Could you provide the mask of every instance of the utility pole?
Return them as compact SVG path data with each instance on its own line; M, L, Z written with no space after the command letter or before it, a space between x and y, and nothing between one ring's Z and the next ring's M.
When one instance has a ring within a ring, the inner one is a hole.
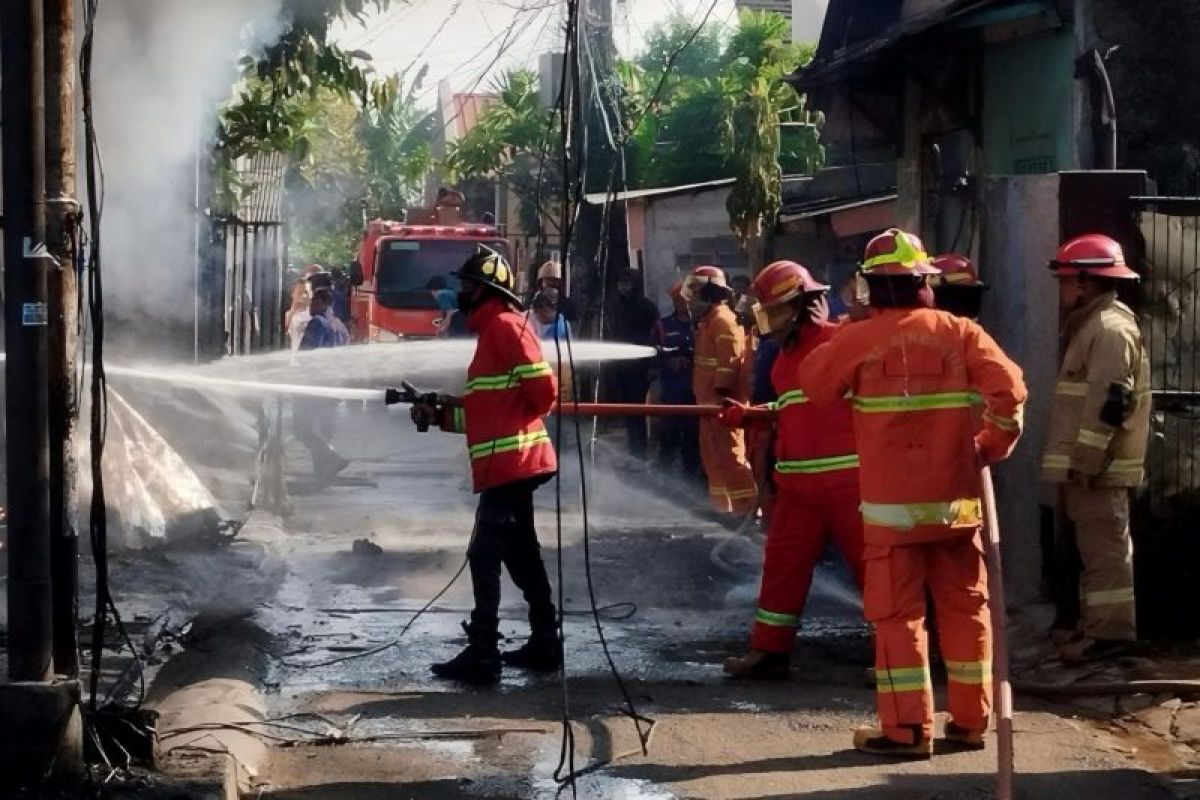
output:
M44 9L56 9L51 0L14 0L4 5L4 24L0 28L0 110L3 179L4 243L5 402L8 524L8 683L0 683L0 729L10 734L0 738L0 790L22 786L39 790L49 777L58 782L78 784L83 772L78 680L54 681L54 596L52 582L49 494L50 472L48 413L48 329L52 322L47 304L47 273L54 260L45 247L46 179L46 123ZM55 123L74 127L69 116ZM73 97L63 102L72 109ZM75 670L73 657L67 667Z
M75 359L78 337L76 246L75 230L78 219L76 154L75 83L73 0L45 0L46 180L46 244L57 265L49 263L49 337L49 524L53 605L53 655L56 674L77 679L79 672L76 626L77 570L78 549L76 475L73 441L78 410Z
M20 0L5 5L5 21L0 33L0 72L3 76L0 109L3 121L4 279L6 357L6 438L9 569L7 593L9 616L9 676L12 681L48 681L53 675L48 490L47 365L47 254L44 249L45 153L42 0Z

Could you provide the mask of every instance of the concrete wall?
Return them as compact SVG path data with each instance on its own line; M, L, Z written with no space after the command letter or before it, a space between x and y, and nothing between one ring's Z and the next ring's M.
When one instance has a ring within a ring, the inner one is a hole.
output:
M1049 504L1054 496L1039 482L1040 464L1058 362L1058 289L1046 265L1059 243L1059 179L1058 175L993 177L986 180L983 189L986 223L981 264L982 278L991 286L984 301L983 325L1023 369L1030 394L1024 435L1011 459L995 470L1010 605L1019 605L1037 599L1040 581L1039 504Z
M685 267L699 264L679 264L680 259L707 249L706 244L696 240L728 239L722 245L725 250L734 246L725 204L730 192L728 187L691 194L654 198L647 202L645 216L645 243L644 258L646 294L666 313L670 306L668 291ZM716 264L728 269L732 264Z
M1075 146L1073 61L1075 52L1074 37L1068 32L1030 37L986 47L984 61L984 92L983 139L985 170L988 175L1039 174L1074 169L1079 166Z

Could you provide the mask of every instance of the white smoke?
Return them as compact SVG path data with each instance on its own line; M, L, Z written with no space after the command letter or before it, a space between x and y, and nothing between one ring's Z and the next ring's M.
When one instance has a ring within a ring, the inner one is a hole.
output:
M238 79L237 59L276 39L280 31L279 0L110 0L101 3L96 23L93 65L96 126L104 167L103 256L106 304L119 321L137 320L191 332L193 311L197 160L212 137L216 110ZM152 334L156 328L148 326L141 330Z

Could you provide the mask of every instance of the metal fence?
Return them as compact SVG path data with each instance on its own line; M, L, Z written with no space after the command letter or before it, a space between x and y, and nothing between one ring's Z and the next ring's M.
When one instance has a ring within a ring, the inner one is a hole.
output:
M214 221L213 243L224 252L224 268L219 277L223 285L224 331L224 352L228 355L239 355L281 348L283 341L282 321L284 298L284 274L287 262L287 243L286 228L282 223L270 222L249 223L236 220Z
M1147 461L1147 481L1137 503L1135 532L1139 577L1139 620L1145 634L1200 636L1200 619L1188 609L1191 588L1200 580L1200 460L1200 276L1200 198L1134 197L1134 209L1142 246L1141 260L1146 276L1139 299L1140 315L1151 363L1153 402L1152 434Z

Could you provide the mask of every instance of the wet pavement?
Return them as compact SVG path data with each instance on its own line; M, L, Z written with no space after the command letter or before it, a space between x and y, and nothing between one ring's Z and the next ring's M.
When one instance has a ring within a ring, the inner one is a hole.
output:
M861 684L870 649L855 595L838 563L823 564L797 646L792 682L745 685L724 680L719 663L744 646L754 606L756 575L739 576L715 564L710 554L730 532L703 512L701 492L645 473L589 472L590 567L605 639L638 715L654 722L645 755L600 643L587 591L581 514L576 506L562 515L561 540L551 485L539 491L539 528L552 581L556 586L560 552L566 610L567 681L509 670L495 690L476 690L432 680L427 665L457 652L471 597L465 574L400 638L416 611L442 590L462 565L473 513L461 438L440 434L416 434L402 416L355 410L342 414L337 446L355 461L339 483L319 489L306 480L303 451L289 452L294 513L286 540L276 548L286 567L270 601L259 604L251 620L267 634L261 678L270 716L292 726L278 730L269 766L256 778L263 796L283 798L537 798L573 795L559 783L565 715L572 721L575 796L593 798L749 797L977 798L990 797L994 752L944 755L917 765L880 762L848 750L849 730L872 719L873 692ZM1137 746L1089 722L1030 707L1017 720L1022 797L1172 797L1136 758ZM506 583L501 629L510 644L521 641L527 628L516 588ZM353 551L353 541L364 537L382 548L377 554Z
M170 630L154 652L150 702L209 677L231 678L259 687L269 720L255 736L271 745L267 762L254 769L250 797L324 800L402 798L750 798L805 797L963 800L990 797L996 752L942 754L930 762L900 764L863 757L849 748L850 730L873 719L873 691L861 682L871 651L858 601L841 565L831 558L817 575L788 682L741 684L724 680L719 664L744 648L756 599L755 546L745 537L712 558L731 530L707 514L702 490L645 471L619 470L612 436L602 437L596 470L588 469L589 562L600 624L627 693L619 690L600 642L589 596L580 505L568 490L560 527L552 483L538 492L538 524L553 585L565 587L567 681L508 670L496 689L476 690L433 680L427 666L458 651L471 598L467 575L446 587L463 564L474 509L461 437L415 433L403 413L348 404L338 414L337 447L354 462L330 487L312 484L304 451L290 442L287 457L293 514L276 536L245 536L223 549L127 554L115 559L114 582L139 644L156 627ZM1094 715L1020 701L1016 724L1020 798L1177 798L1153 775L1185 768L1153 738ZM518 591L506 581L501 630L512 647L527 631ZM644 750L628 704L649 733ZM564 718L575 741L563 760ZM417 621L412 616L445 588L444 594ZM559 782L573 767L579 775L572 788ZM107 669L119 675L124 662L112 658ZM353 547L364 538L379 548Z

